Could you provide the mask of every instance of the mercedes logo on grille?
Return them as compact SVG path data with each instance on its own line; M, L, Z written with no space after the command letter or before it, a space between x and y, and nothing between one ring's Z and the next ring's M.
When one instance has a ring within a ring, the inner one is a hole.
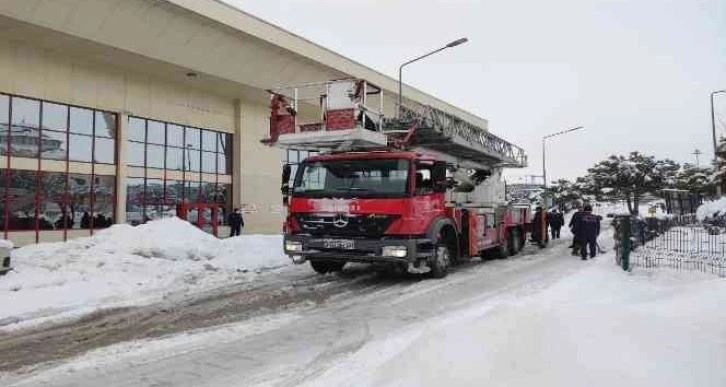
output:
M346 215L342 214L337 214L339 215L336 215L333 221L333 225L338 228L345 228L349 223L349 221Z

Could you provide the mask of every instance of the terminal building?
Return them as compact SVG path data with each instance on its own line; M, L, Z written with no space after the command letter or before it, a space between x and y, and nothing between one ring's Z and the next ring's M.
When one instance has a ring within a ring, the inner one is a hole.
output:
M280 191L280 163L295 163L307 156L304 151L271 149L260 143L269 130L270 96L266 90L281 86L354 77L378 84L388 102L397 100L396 80L224 3L213 0L1 0L0 5L0 227L3 237L18 245L66 240L87 235L116 223L139 224L149 220L179 214L208 231L225 235L224 218L234 206L243 209L247 233L273 233L281 231L283 209ZM413 88L403 86L406 100L432 106L485 129L488 122ZM388 104L386 114L393 114L394 104Z

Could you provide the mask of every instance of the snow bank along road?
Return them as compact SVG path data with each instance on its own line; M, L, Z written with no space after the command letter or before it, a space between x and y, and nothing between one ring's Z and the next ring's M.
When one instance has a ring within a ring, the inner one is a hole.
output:
M0 334L0 379L7 379L2 385L61 385L76 386L153 385L157 382L170 385L246 385L275 380L294 384L313 376L336 360L338 355L354 351L370 340L412 323L445 313L503 293L532 292L581 267L582 263L564 253L564 239L554 246L544 251L532 246L513 259L480 263L478 259L456 267L445 280L421 280L416 277L395 277L377 273L367 266L354 266L339 275L317 276L307 265L286 267L262 274L257 280L181 299L169 299L154 305L103 310L75 321ZM211 345L195 345L193 351L188 351L182 339L168 339L161 358L145 352L117 362L111 360L119 354L155 346L151 340L139 342L129 347L111 347L94 354L107 360L98 368L99 361L87 360L94 366L67 373L63 367L47 372L48 363L55 365L91 350L119 343L160 337L206 327L200 334L209 334L211 329L231 329L221 342L203 340ZM240 335L244 322L259 331L253 335Z
M387 278L359 265L340 275L315 276L305 267L286 267L252 284L160 305L109 311L68 326L14 332L0 340L0 365L12 364L0 378L2 386L361 386L400 386L483 385L506 386L644 386L726 386L726 308L726 280L711 276L661 270L624 273L614 266L612 253L586 263L569 255L562 239L544 252L532 247L515 259L479 263L477 259L453 271L444 281ZM62 362L27 368L40 360L67 358ZM76 357L69 357L100 346L114 343Z

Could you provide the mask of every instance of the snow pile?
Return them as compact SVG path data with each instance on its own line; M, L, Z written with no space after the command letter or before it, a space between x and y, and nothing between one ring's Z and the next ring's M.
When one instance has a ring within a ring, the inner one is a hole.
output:
M718 200L704 203L698 207L696 215L699 221L703 221L708 218L715 218L723 216L726 216L726 197L723 197Z
M10 250L14 248L14 244L10 241L8 240L0 239L0 249L6 249Z
M505 294L435 320L418 324L370 343L337 364L306 385L397 386L405 385L428 386L455 385L532 386L697 386L726 386L726 349L724 345L726 313L726 282L713 276L691 273L680 273L667 270L634 275L623 272L613 265L612 255L581 263L587 267L546 289L531 296L519 297L515 294Z
M73 315L103 307L139 304L156 300L168 293L195 291L243 279L248 271L279 267L289 263L289 259L282 254L281 235L250 235L220 240L177 218L166 218L135 227L122 224L100 231L92 237L76 239L67 242L32 245L15 250L12 255L14 270L0 280L0 327L25 320L57 316L61 314Z

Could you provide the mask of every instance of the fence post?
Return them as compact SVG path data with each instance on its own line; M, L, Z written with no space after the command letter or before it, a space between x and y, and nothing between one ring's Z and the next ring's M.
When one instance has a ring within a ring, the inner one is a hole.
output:
M621 229L620 237L621 253L621 262L623 270L628 271L630 270L630 264L631 240L632 231L631 222L631 216L624 216L621 221L620 227Z

